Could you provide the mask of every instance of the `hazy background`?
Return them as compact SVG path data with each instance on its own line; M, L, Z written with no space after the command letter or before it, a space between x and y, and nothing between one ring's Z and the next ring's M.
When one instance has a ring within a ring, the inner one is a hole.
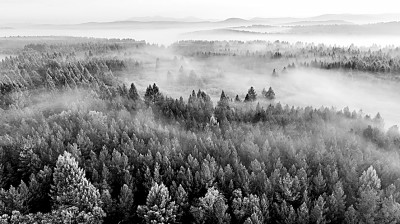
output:
M303 17L316 16L322 14L334 14L343 13L362 14L395 13L399 12L397 5L398 1L392 0L371 1L355 0L351 1L343 0L330 1L312 0L304 0L300 1L284 0L276 1L254 0L241 1L223 0L216 1L212 0L133 0L119 0L115 1L105 0L71 0L67 1L63 0L0 0L0 23L46 23L55 24L115 21L125 20L134 17L141 17L156 16L180 18L189 17L197 17L203 19L223 19L231 17L239 17L247 19L258 17Z
M297 1L289 0L275 1L253 0L244 1L180 0L120 0L116 1L102 0L69 0L0 0L0 37L17 36L66 36L108 38L130 38L158 44L168 45L179 40L195 39L202 40L267 40L271 41L280 40L295 42L299 41L330 44L343 46L353 44L360 46L370 46L375 43L381 46L392 45L400 46L400 14L395 0L383 0L379 2L357 0L353 1L339 0L327 3L319 0L309 0ZM386 24L367 25L382 22Z

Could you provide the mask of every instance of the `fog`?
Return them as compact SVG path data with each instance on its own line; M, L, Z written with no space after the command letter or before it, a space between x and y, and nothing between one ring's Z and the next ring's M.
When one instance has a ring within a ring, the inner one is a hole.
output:
M83 37L106 38L129 38L137 40L144 40L149 43L159 44L167 46L179 40L240 40L244 41L257 40L276 41L274 40L287 41L293 43L298 42L313 43L317 44L322 43L329 45L344 46L348 46L352 44L356 46L371 46L375 44L383 47L389 45L400 46L400 38L397 36L376 34L363 36L363 38L359 38L359 35L351 35L339 34L335 35L313 34L306 35L302 34L295 34L275 33L275 31L282 31L283 28L273 28L274 32L269 33L249 32L239 32L235 24L218 24L220 25L198 26L195 25L178 28L152 28L152 26L145 28L115 28L111 29L105 28L64 28L60 27L54 28L28 28L24 27L11 29L4 29L0 30L0 37L19 36L62 36Z
M316 70L299 70L274 80L273 84L276 85L276 92L280 93L278 100L288 104L304 107L308 105L316 107L323 106L328 107L332 106L341 109L347 106L352 110L361 111L374 117L378 112L383 116L387 127L394 125L400 124L400 105L398 102L400 95L397 84L384 81L374 80L369 80L364 77L359 77L353 78L336 72Z
M165 95L175 98L182 96L185 100L193 90L201 89L211 96L214 106L219 99L222 89L232 100L237 94L243 101L248 89L252 86L256 89L260 103L265 107L269 104L279 102L284 105L299 107L313 106L314 108L327 107L333 107L339 110L349 106L350 111L362 112L369 115L373 118L379 112L384 119L386 128L400 124L400 105L398 101L400 94L397 83L374 78L371 74L363 72L352 73L348 72L305 68L290 69L288 73L282 73L277 77L272 76L272 69L283 67L282 62L274 62L268 63L261 69L246 69L244 64L239 64L226 59L211 58L207 60L197 61L192 58L186 58L177 62L172 61L173 55L164 54L160 59L160 67L155 69L155 58L149 57L145 67L142 71L125 74L122 79L127 84L134 82L142 95L149 84L156 83ZM267 89L271 86L276 94L276 98L273 102L267 100L260 95L263 88ZM178 71L182 65L183 71Z

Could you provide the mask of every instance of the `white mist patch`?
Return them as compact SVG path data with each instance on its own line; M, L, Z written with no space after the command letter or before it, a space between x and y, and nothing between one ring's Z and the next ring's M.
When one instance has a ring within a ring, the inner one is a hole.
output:
M400 96L400 92L396 84L380 80L367 79L367 77L352 78L336 72L317 70L298 70L282 76L275 80L277 97L278 100L286 104L301 106L313 106L317 108L321 106L334 107L341 109L347 106L352 110L361 110L365 113L374 116L379 112L384 119L387 127L400 123L400 106L399 102Z

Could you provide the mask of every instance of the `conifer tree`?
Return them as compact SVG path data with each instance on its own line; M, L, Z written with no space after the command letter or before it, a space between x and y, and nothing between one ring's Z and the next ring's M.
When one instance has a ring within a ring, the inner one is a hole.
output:
M320 195L316 201L314 202L314 206L311 211L310 217L312 222L318 224L323 224L327 223L326 220L325 214L326 214L325 202L324 198Z
M269 89L265 94L266 98L270 100L276 99L275 98L275 93L272 89L272 87L269 87Z
M227 96L225 94L223 90L222 90L220 98L220 101L224 101L227 100Z
M297 221L297 223L302 224L308 224L309 222L309 210L306 203L304 202L303 202L297 212L298 216Z
M131 83L130 90L129 88L128 98L135 101L139 99L140 97L138 93L135 85L133 84L135 83Z
M341 182L339 180L333 187L333 191L331 195L330 195L328 199L328 203L329 209L328 216L331 222L338 223L343 221L346 207L345 204L346 195L344 193L343 187Z
M376 173L375 169L371 165L367 170L363 172L363 173L359 179L359 197L357 205L357 212L359 213L361 221L368 224L375 223L376 216L379 204L380 194L381 182L379 178Z
M53 174L53 180L54 184L52 186L51 193L54 204L54 209L67 209L71 207L76 207L79 211L88 212L92 212L95 210L100 211L99 215L104 215L104 212L100 209L101 204L100 195L98 190L86 179L84 171L78 167L78 163L71 156L71 154L65 151L64 154L59 156Z
M356 210L354 209L353 205L350 205L346 211L345 214L345 223L348 224L357 224L359 223L358 214Z
M238 95L236 95L235 100L235 102L241 102L241 101Z
M249 89L247 95L248 93L248 97L249 101L255 101L257 97L257 95L255 89L253 87L249 87L251 88Z
M196 223L219 223L217 224L226 223L230 223L230 216L227 212L228 206L223 195L216 189L213 187L208 189L206 195L199 199L199 203L198 206L191 206L191 212L195 219Z
M119 211L120 212L123 214L123 220L127 221L132 216L133 212L133 206L134 200L132 190L127 186L129 185L124 184L121 189L118 199L119 201L118 205Z
M187 220L185 219L187 215L185 215L189 212L189 208L188 195L184 188L183 188L181 184L180 184L178 188L174 199L175 199L176 204L177 208L177 212L176 221L182 223L186 223Z
M319 170L317 175L313 177L313 192L316 197L317 197L325 192L326 188L326 183L321 170Z
M177 213L177 208L174 201L172 201L167 188L163 183L159 184L154 182L147 197L146 201L146 205L140 205L137 210L139 216L148 224L153 223L171 223L175 222Z

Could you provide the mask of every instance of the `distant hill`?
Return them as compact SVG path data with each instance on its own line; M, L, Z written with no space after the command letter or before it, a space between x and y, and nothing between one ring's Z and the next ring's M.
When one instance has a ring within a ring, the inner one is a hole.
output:
M348 31L354 33L351 28L355 29L359 32L366 32L368 31L374 33L375 31L367 27L345 27L357 24L387 23L391 21L400 21L400 14L378 14L374 15L360 14L327 14L318 16L306 18L280 17L282 18L264 18L258 17L248 20L241 18L230 18L223 20L206 20L193 17L177 18L156 16L152 17L133 17L127 20L122 21L104 22L93 22L78 24L37 24L1 25L1 27L26 28L55 29L55 28L80 29L147 29L186 28L194 29L197 28L228 28L242 26L262 25L285 26L295 27L302 26L306 26L309 28L295 28L295 32L307 33L308 32L329 32L334 33L335 30L341 30L340 32ZM398 28L397 25L382 24L377 26L383 33L396 33L396 30L388 31L393 27ZM332 30L326 30L330 27L319 28L320 25L329 26L346 26L344 27L336 27ZM253 27L250 29L255 29L258 27Z
M400 14L391 13L393 14L327 14L311 17L299 18L287 17L269 18L265 18L257 17L250 20L256 22L270 24L274 24L291 23L309 21L345 21L353 23L362 24L372 23L387 22L396 21L400 21Z
M343 20L355 23L363 24L370 23L389 22L396 21L400 21L400 15L399 13L395 14L393 13L391 14L326 14L314 17L310 17L310 20Z
M133 17L126 20L128 21L147 22L205 22L210 20L208 20L202 19L194 17L176 18L170 17L155 16L151 17Z
M400 22L389 22L385 23L366 24L360 25L326 25L304 26L294 26L288 33L295 34L329 34L333 35L338 34L363 35L400 35Z
M287 23L283 23L279 25L290 26L304 26L321 25L349 25L354 24L354 23L343 20L326 20L322 21L302 21Z
M221 21L218 22L220 23L250 23L250 21L240 18L228 18L228 19Z
M251 19L250 21L257 23L266 24L274 24L287 23L299 21L301 20L298 18L288 17L270 18L254 17L256 18Z

